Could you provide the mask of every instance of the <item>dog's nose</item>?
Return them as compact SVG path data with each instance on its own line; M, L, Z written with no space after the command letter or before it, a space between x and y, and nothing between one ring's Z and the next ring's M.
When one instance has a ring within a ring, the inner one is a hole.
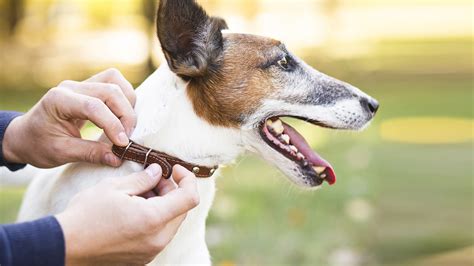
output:
M379 109L379 105L378 101L372 98L362 98L360 102L361 102L361 104L365 109L369 111L372 116L374 116L378 110Z

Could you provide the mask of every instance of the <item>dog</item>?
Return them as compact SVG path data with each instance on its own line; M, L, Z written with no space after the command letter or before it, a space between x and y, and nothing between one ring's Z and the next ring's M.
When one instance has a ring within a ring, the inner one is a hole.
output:
M230 164L240 155L247 151L255 153L278 168L296 185L307 188L318 188L325 182L332 184L337 180L331 165L313 150L296 130L282 121L280 117L294 117L322 127L337 129L362 130L376 114L379 105L377 101L353 86L319 72L288 51L282 42L266 37L228 32L226 22L221 18L209 16L194 0L161 0L157 15L157 32L167 64L163 64L137 88L136 112L138 116L137 126L131 138L136 142L194 164L209 166ZM124 176L142 169L142 165L132 162L126 162L118 169L81 163L71 164L44 172L33 180L27 191L19 216L20 221L30 220L63 211L69 200L78 192L96 184L104 177ZM201 199L199 206L189 212L175 238L149 265L170 264L211 264L210 254L205 242L205 222L215 194L215 178L219 175L218 170L211 178L198 180L198 188Z

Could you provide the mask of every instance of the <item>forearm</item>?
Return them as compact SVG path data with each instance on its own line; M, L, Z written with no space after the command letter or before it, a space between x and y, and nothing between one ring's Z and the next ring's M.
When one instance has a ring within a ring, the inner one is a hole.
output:
M60 226L56 219L52 216L31 222L0 226L0 265L49 265L53 266L58 265L64 265L65 261L65 247L63 234Z
M7 127L8 127L13 120L22 114L17 112L0 111L0 166L6 166L9 170L14 171L18 170L24 167L25 166L24 164L20 164L10 163L5 159L4 148L5 142L4 144L4 139Z

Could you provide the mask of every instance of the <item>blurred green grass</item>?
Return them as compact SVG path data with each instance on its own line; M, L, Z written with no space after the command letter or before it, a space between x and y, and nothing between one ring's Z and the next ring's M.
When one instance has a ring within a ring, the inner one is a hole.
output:
M425 58L424 66L434 65L432 57L443 43L413 44L416 48L404 50L406 46L397 43L387 46L372 57L354 64L341 78L359 87L380 101L381 109L373 124L363 132L336 132L311 126L310 133L318 152L331 162L338 174L338 182L333 187L325 186L317 191L303 191L290 184L278 171L253 156L246 156L238 160L235 165L224 169L222 176L218 180L218 189L215 203L208 220L208 240L214 263L233 263L245 265L323 265L334 264L346 257L362 265L407 264L414 259L474 244L473 221L472 143L425 145L388 142L381 138L379 131L382 122L391 118L422 116L458 117L472 119L472 79L465 69L467 59L458 54L458 48L466 48L464 38L460 45L450 44L450 49L456 52L444 62L452 74L440 74L425 72L416 75L406 74L419 68L419 64L413 64L409 56L423 50L427 56L414 60L418 63ZM25 111L40 98L44 91L12 88L1 90L0 105L2 109L13 109ZM19 206L23 189L11 188L0 188L0 223L13 221ZM331 64L308 58L313 65L330 74L335 73L338 65L347 70L348 62L342 61ZM362 67L370 61L382 61L375 71L371 72ZM362 75L353 75L360 65ZM318 137L325 137L323 142L318 141ZM404 58L396 58L402 53Z

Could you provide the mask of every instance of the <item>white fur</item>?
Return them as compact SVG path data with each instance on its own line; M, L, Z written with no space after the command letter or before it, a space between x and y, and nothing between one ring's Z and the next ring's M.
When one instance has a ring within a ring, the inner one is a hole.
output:
M33 177L35 176L39 169L35 167L28 165L20 171L14 172L10 171L6 168L2 167L0 167L0 185L5 186L9 186L16 187L25 186L30 183Z
M137 90L137 100L136 109L138 116L138 123L132 139L139 143L176 156L184 160L201 165L220 165L229 163L244 151L239 130L211 126L206 122L196 116L190 102L185 93L186 84L178 78L164 65L148 78ZM46 170L38 177L34 179L27 192L19 216L20 221L30 220L59 212L65 209L69 200L78 192L95 184L105 177L120 177L141 169L141 165L127 161L123 166L118 169L92 165L83 163L73 164L51 170ZM150 265L179 264L200 264L209 265L211 261L205 241L205 221L213 200L215 191L215 177L207 179L199 179L198 187L201 199L200 205L189 213L176 236L166 249L153 261Z
M229 163L246 150L255 152L284 172L297 185L308 187L316 185L298 169L297 164L273 149L263 141L256 126L269 115L298 115L319 121L335 127L355 129L362 127L368 119L357 98L341 100L327 106L292 104L286 103L282 100L274 99L270 95L240 129L235 129L213 126L196 115L186 92L186 84L171 71L165 63L145 81L137 90L137 99L136 110L138 117L137 126L132 136L133 140L141 144L172 155L189 162L205 166L224 165ZM43 171L41 176L34 179L27 192L19 216L20 221L29 220L60 212L66 208L68 201L78 192L96 184L105 177L121 177L142 169L141 165L127 161L122 167L116 169L82 163L70 164L59 168ZM201 201L200 205L188 214L176 236L166 249L151 263L152 265L175 264L200 264L209 265L211 261L205 241L205 222L215 194L215 177L207 179L200 179L198 184ZM291 86L278 93L291 92ZM305 87L307 94L311 89L309 85Z

